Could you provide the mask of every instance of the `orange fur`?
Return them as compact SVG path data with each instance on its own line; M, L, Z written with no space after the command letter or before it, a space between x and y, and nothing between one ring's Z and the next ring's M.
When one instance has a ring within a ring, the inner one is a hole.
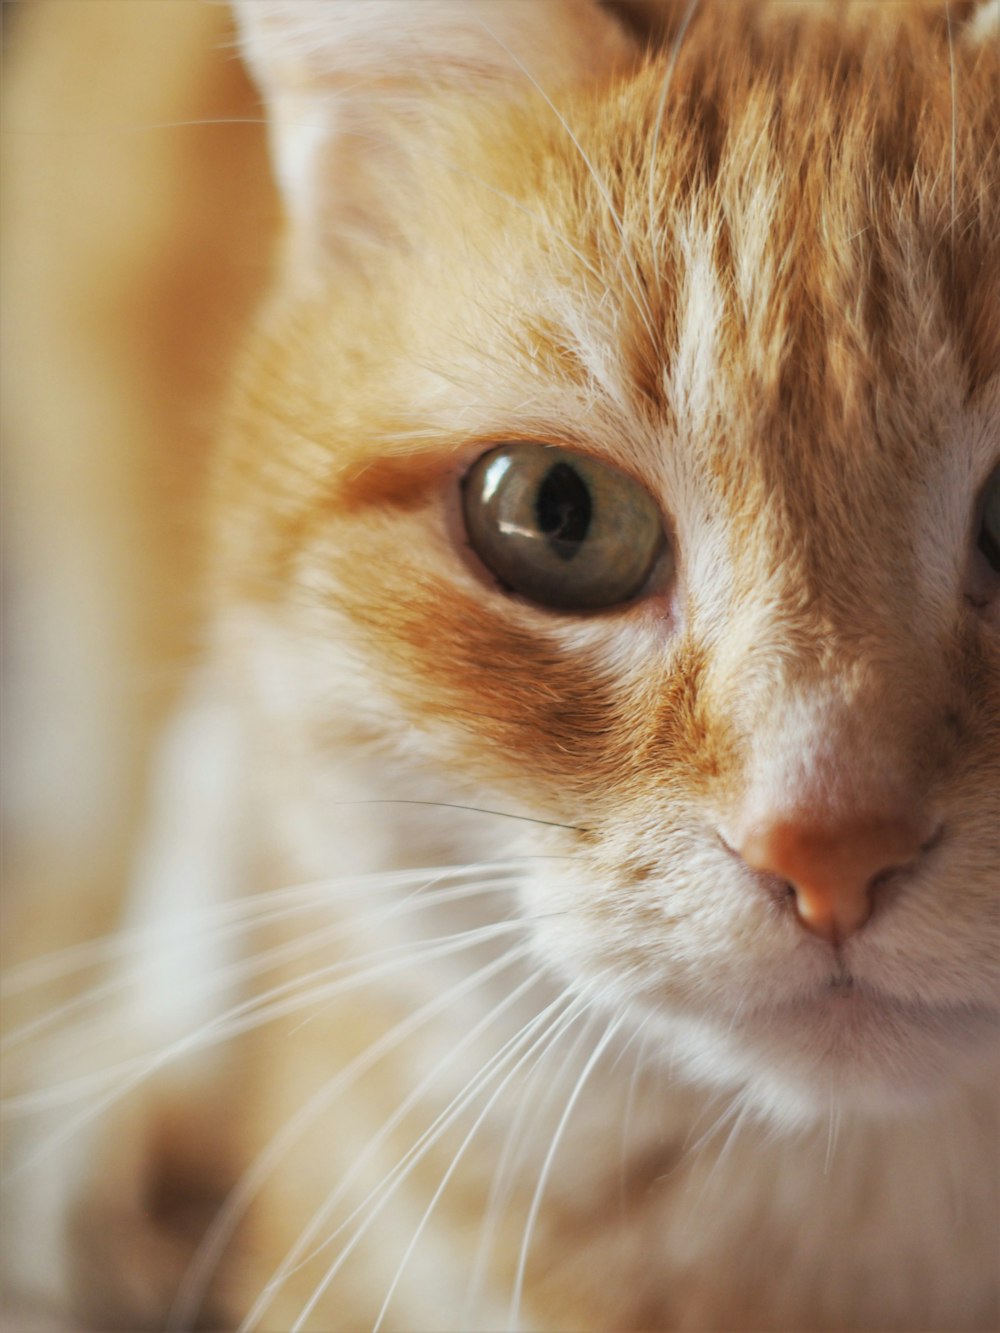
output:
M262 920L262 972L238 996L307 994L317 962L348 969L405 943L416 962L233 1040L215 1064L157 1078L89 1149L63 1210L129 1239L73 1247L67 1309L118 1322L161 1321L212 1213L314 1097L315 1115L239 1216L205 1279L203 1317L227 1326L370 1327L398 1275L389 1326L591 1328L990 1328L1000 1316L996 1274L1000 763L1000 595L976 547L982 493L1000 460L1000 51L976 5L733 3L516 6L435 2L372 26L369 8L246 2L239 9L244 52L261 87L289 221L272 265L274 206L257 128L147 140L119 161L117 225L88 198L108 132L81 145L85 181L53 184L41 260L32 257L30 172L64 169L58 134L16 154L20 191L8 222L19 326L60 390L50 423L31 357L11 427L19 478L39 438L58 466L78 426L103 440L97 481L64 510L115 578L133 656L174 660L198 641L209 667L190 670L178 716L238 718L232 785L239 902L297 880L370 877L371 897L330 897L302 925ZM660 506L670 555L636 597L599 612L557 613L507 591L472 548L462 521L462 482L475 459L507 440L555 444L618 469ZM137 111L125 78L106 92L113 120L255 114L214 13L156 8L173 53L113 6L28 14L13 117L70 117L92 90L52 93L48 72L78 44L120 33L134 72L157 71L156 97ZM889 866L862 929L832 944L800 928L791 884L751 868L746 846L767 821L848 833L902 814L927 823L910 866ZM517 1028L560 997L594 1001L541 1073L483 1085L495 1101L465 1148L480 1102L435 1141L327 1289L325 1233L351 1215ZM197 827L202 757L183 760L166 797L133 798L163 706L117 719L96 745L129 753L108 793L114 864L55 865L59 889L100 869L107 898L124 882L143 829ZM513 912L528 924L527 958L476 991L464 981L516 937L497 934L473 964L436 953L408 918L415 868L503 861L517 898L473 900L428 922L495 929ZM78 324L108 342L107 364L81 375L79 331L65 343L45 254L75 283L91 264ZM323 1087L440 997L459 997L327 1107ZM265 1284L342 1181L330 1218L271 1294ZM476 1306L463 1297L485 1217L495 1229ZM410 872L393 915L370 921L385 874ZM503 1210L489 1201L508 1140L520 1155ZM430 1201L455 1169L412 1262L398 1267ZM23 905L30 950L60 934ZM148 551L118 509L157 516ZM560 1134L529 1248L525 1221ZM30 846L24 883L54 874ZM158 901L152 920L169 939L172 904ZM159 1049L137 1023L123 1049ZM402 1116L424 1074L442 1072ZM52 809L28 833L44 844Z

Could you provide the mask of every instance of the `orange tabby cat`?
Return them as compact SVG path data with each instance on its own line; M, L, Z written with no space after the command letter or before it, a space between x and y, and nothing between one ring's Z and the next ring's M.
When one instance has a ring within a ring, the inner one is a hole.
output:
M1000 1310L1000 4L592 3L584 0L244 0L235 6L240 51L258 85L285 225L279 239L254 105L214 6L43 5L17 19L7 153L15 188L6 225L14 342L8 453L21 504L14 527L14 688L25 739L16 751L12 919L24 959L8 969L6 1285L17 1311L56 1311L71 1327L297 1329L994 1329ZM53 946L104 928L106 940L60 952Z

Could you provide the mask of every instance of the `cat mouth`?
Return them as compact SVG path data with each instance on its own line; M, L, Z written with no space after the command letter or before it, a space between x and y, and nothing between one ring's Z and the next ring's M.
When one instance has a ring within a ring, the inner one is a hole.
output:
M1000 1011L977 1001L962 1002L892 994L856 977L845 967L838 967L829 976L820 989L782 1005L783 1015L832 1022L840 1021L861 1028L867 1025L877 1025L881 1030L922 1028L926 1033L979 1035L985 1027L996 1028L1000 1023Z
M844 1095L857 1100L857 1106L882 1107L885 1097L933 1094L949 1086L953 1077L972 1074L987 1053L996 1055L1000 1028L1000 1010L977 998L964 1002L907 994L895 995L838 968L820 986L782 1003L743 1030L752 1047L762 1041L769 1069L786 1065L797 1081L826 1097L831 1077Z
M855 989L855 979L842 960L838 958L834 969L831 973L826 984L826 992L835 995L850 995Z

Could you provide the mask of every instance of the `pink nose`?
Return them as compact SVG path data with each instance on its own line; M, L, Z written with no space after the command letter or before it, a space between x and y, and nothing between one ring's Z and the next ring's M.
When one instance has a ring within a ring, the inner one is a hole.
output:
M885 879L919 854L923 840L922 831L913 820L902 818L844 821L831 826L812 822L806 817L752 825L737 850L749 867L785 879L793 890L798 916L804 926L834 943L861 929L871 913L874 894Z

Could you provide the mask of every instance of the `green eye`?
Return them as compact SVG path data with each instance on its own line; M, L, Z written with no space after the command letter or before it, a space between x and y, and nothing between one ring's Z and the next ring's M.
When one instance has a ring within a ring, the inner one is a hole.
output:
M994 571L1000 572L1000 469L998 469L987 483L984 495L983 508L977 544Z
M485 453L473 466L463 482L464 519L471 545L484 564L506 587L541 605L564 610L596 610L626 601L640 593L666 543L658 507L643 488L619 471L580 454L552 446L513 442Z

